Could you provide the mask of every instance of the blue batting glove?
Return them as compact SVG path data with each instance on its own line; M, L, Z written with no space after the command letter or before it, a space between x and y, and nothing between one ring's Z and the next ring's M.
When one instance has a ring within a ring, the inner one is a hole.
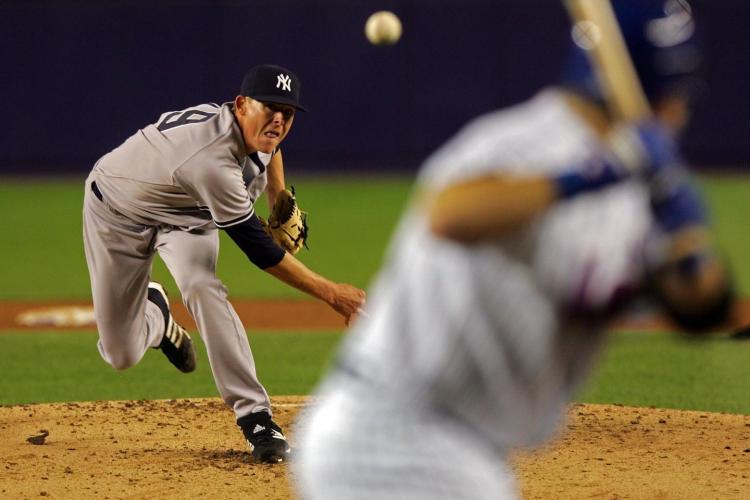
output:
M591 159L584 169L578 168L558 175L552 179L557 187L558 196L563 199L572 197L582 192L592 191L629 178L638 177L663 189L668 193L672 185L677 183L677 179L672 179L673 167L682 163L674 137L666 128L653 119L636 125L621 126L609 138L610 149L601 156Z
M655 175L665 168L683 163L675 137L668 129L655 120L648 120L635 125L621 126L610 135L610 146L615 162L635 175L639 175L647 179Z
M631 145L636 149L640 145L639 157L640 164L633 165L640 171L649 188L652 212L657 223L664 231L670 233L691 225L705 225L708 219L706 207L698 190L692 184L689 173L679 152L677 143L672 133L656 121L647 121L630 129L637 135L638 142Z
M709 222L707 209L698 190L692 185L683 167L670 167L679 175L671 175L672 178L680 178L679 182L671 184L667 189L663 186L651 189L651 207L654 218L661 229L669 234L686 227L698 225L705 225Z

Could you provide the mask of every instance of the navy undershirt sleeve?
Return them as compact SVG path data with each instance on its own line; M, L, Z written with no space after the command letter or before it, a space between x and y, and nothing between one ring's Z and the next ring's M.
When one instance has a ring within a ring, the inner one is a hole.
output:
M261 269L265 269L276 265L283 259L285 252L281 247L277 245L269 235L264 230L262 224L254 213L250 218L240 223L224 228L224 229L230 237L248 257L251 262Z

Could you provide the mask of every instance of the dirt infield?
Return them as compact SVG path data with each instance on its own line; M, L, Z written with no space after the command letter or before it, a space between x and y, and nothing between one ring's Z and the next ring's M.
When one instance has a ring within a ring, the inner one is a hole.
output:
M195 399L187 400L49 404L0 407L0 498L220 498L293 499L288 465L271 466L252 462L230 412L219 399ZM512 461L517 472L524 499L594 498L615 499L741 498L750 491L750 416L599 405L572 405L569 410L567 430L547 448L531 453L516 454ZM307 400L299 397L274 398L275 417L287 428L294 446L292 420Z

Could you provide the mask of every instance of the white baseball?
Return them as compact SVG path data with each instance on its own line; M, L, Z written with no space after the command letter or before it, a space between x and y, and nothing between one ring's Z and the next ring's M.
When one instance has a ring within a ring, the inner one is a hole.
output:
M369 16L365 25L365 34L367 38L372 44L380 46L383 45L393 45L400 39L402 32L402 25L400 20L393 12L387 11L378 11Z

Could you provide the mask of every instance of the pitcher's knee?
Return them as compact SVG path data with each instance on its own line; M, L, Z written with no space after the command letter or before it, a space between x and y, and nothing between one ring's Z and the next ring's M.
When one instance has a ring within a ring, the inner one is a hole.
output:
M137 364L142 356L138 353L132 352L128 350L113 346L105 347L101 340L98 344L100 354L105 361L116 370L121 371L131 367Z
M119 353L110 356L104 359L116 370L121 371L129 368L137 364L140 358L130 353Z

